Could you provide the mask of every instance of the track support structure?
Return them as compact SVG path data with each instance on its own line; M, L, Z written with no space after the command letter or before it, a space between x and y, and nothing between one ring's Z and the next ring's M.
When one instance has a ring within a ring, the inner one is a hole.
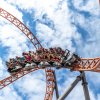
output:
M85 100L90 100L89 92L88 88L87 84L88 86L87 80L86 82L86 77L84 72L80 72L83 74L82 77L82 84L84 92Z
M62 94L63 95L59 97L58 100L65 100L65 99L75 87L78 83L80 81L82 81L82 84L84 92L85 100L90 100L89 92L88 89L87 84L88 86L86 79L85 73L83 71L79 73L81 74L80 75L76 77L75 81L71 84L69 88Z
M55 71L52 73L54 73L55 83L55 90L56 96L56 100L58 100L59 96L59 94L57 82Z

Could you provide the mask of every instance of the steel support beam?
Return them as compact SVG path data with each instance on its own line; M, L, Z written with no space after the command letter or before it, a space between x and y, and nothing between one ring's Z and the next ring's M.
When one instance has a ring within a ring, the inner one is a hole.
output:
M86 77L84 72L80 72L83 73L82 80L82 84L84 92L85 100L90 100L89 91L87 86L88 84L86 80Z
M55 83L55 87L56 99L60 98L59 97L59 93L57 83L55 71L52 73L54 73Z
M79 77L78 75L76 79L65 92L62 96L57 99L59 100L64 100L73 89L77 84L80 80L81 82L81 78L83 74L82 72Z

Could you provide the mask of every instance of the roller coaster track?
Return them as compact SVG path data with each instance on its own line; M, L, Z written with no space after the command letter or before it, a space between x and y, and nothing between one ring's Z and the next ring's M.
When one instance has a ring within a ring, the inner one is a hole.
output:
M18 79L24 76L29 73L40 69L39 67L34 67L36 68L32 68L27 70L28 69L23 69L18 72L17 73L12 75L8 77L3 80L0 81L0 89L1 89L8 85L12 83Z
M1 16L9 21L13 24L24 33L34 46L36 50L43 48L42 46L36 37L24 24L11 14L4 10L5 9L0 8L0 16ZM70 67L65 66L67 67L65 68L68 68L74 71L89 71L100 72L100 57L96 58L88 58L90 59L86 58L88 59L84 58L80 58L82 59L76 63L75 63ZM51 67L46 67L48 68L43 68L45 69L46 77L46 91L44 100L52 100L54 89L56 89L55 86L55 82L56 80L54 76L54 69L53 71ZM18 79L22 77L31 72L33 72L37 70L44 69L38 66L33 68L27 69L23 69L8 77L0 81L0 89L1 89L12 83Z
M77 63L73 65L73 70L80 71L89 71L100 72L100 57L96 58L91 58L85 59L87 58L82 58L81 61L80 61Z
M36 37L24 24L11 14L5 10L1 8L0 9L0 16L1 16L9 21L13 24L25 34L34 46L36 49L37 50L44 47L42 47L42 46ZM16 78L15 78L12 76L9 77L4 79L5 80L0 81L0 84L1 88L2 88L8 85L9 84L10 84L14 81L20 78L21 75L21 77L25 75L26 69L25 71L23 70L20 72L19 72L16 74L15 75ZM51 75L53 73L51 72L48 73L48 70L50 69L45 69L46 75L46 77L47 81L46 79L47 84L45 98L45 100L52 100L49 98L52 98L51 92L52 94L54 89L53 90L53 86L52 89L49 89L49 86L52 86L49 84L54 84L54 81L49 80L51 81L49 83L48 77L52 77L48 75ZM28 71L28 73L32 71L36 71L33 69L30 71ZM51 68L50 70L52 70Z

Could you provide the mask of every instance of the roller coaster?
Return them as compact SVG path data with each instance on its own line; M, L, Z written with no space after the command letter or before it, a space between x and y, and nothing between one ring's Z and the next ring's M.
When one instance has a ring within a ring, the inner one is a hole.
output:
M59 47L49 48L48 49L43 47L40 43L38 39L36 37L24 24L11 14L2 8L0 8L0 16L1 16L9 21L19 29L22 33L26 35L26 36L30 41L33 45L36 50L35 51L23 52L21 57L16 56L16 58L10 58L9 61L7 61L5 62L7 66L7 70L10 74L10 76L2 80L0 80L0 89L1 89L12 83L25 75L35 71L41 69L45 70L46 76L46 91L45 95L44 100L52 100L53 94L55 89L56 96L56 99L59 100L64 100L67 96L77 84L80 80L81 81L83 82L83 86L85 98L85 100L90 100L89 92L88 90L87 83L84 71L98 72L99 74L100 70L100 57L96 58L84 58L78 57L80 56L75 53L71 53L68 49L64 50L63 49ZM65 91L65 93L61 96L59 96L57 83L56 80L55 70L53 68L59 69L64 68L69 69L72 71L79 71L80 73L80 74L76 79L71 85L69 89Z

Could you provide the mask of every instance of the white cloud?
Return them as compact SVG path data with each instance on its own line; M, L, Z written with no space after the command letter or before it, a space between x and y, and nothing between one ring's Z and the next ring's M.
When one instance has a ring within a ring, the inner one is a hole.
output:
M20 96L18 95L17 95L16 91L12 90L14 89L10 87L7 87L7 88L1 91L0 94L0 100L7 100L5 99L12 100L22 100Z
M35 99L36 100L40 98L41 98L41 100L44 98L46 89L45 76L43 71L38 71L34 72L34 73L30 75L30 74L26 76L19 80L18 79L18 83L17 81L14 86L16 86L18 91L22 93L24 96L26 93L28 100L29 100Z
M92 40L95 38L97 41L97 37L99 40L99 25L99 17L98 19L99 14L97 6L97 3L93 3L95 2L90 0L85 4L83 6L83 1L81 0L79 0L77 3L76 0L73 0L74 4L75 7L80 11L87 11L93 15L94 16L90 18L93 20L87 19L82 15L77 12L75 12L75 13L70 10L68 6L69 2L65 1L57 0L32 0L30 3L29 0L6 0L6 2L3 0L0 2L0 6L2 7L11 13L22 21L24 20L22 18L23 14L17 10L17 7L21 8L23 11L23 9L30 13L33 17L33 21L34 20L38 22L36 22L36 29L37 35L42 44L46 47L54 46L58 46L58 45L64 48L68 48L72 51L75 51L76 48L72 46L72 41L73 37L77 42L76 42L78 45L81 52L82 50L82 53L86 53L83 56L89 57L93 55L92 53L93 51L94 53L94 56L99 55L98 49L95 49L96 51L95 53L94 50L96 43L90 44L86 43L83 50L83 42L85 43L85 41L80 40L82 39L82 35L78 32L77 31L77 27L71 24L72 20L72 17L76 18L73 20L80 25L84 28L87 29L88 32L91 31L90 34L92 36L94 36L93 38L89 38L89 40ZM27 42L26 38L22 35L21 35L19 30L12 26L7 22L5 20L1 19L3 21L0 21L0 28L2 29L0 32L0 38L4 46L8 46L10 47L9 56L16 56L12 54L14 53L20 55L22 51L27 50L29 50L28 49L25 43ZM44 95L45 81L40 80L44 78L45 77L37 77L42 73L36 73L33 75L28 75L28 76L21 79L15 83L15 85L21 93L25 93L28 94L28 99L31 100L35 100L43 98ZM83 92L80 84L76 88L68 98L67 100L78 100L78 99L83 97ZM42 22L40 22L36 19L43 20L43 15L46 14L48 19L53 22L54 27L53 29L47 25ZM93 77L91 72L89 77L90 77L92 82L94 82L95 77L98 79L97 84L99 84L100 82L98 75L96 76L95 74ZM73 78L73 77L67 77L67 83L66 81L63 85L62 91L70 81L71 83ZM88 89L90 90L91 98L92 100L96 100L94 96L94 92L92 92L92 89ZM4 94L5 94L3 98L7 97L8 96L5 92ZM98 100L99 100L100 97L98 93ZM95 25L93 24L97 24L98 22L98 27ZM61 71L61 75L63 72L64 71ZM98 48L99 46L99 41L98 43ZM95 36L94 35L94 31L95 32ZM91 52L91 54L87 54ZM36 76L35 78L32 76ZM13 99L11 100L15 100L17 99ZM1 33L5 33L3 34L1 34ZM44 75L43 72L42 75ZM96 83L93 84L96 85ZM35 95L33 94L36 93ZM14 36L13 34L14 32Z
M100 98L100 94L98 95L97 96L98 99L96 100L99 100Z
M12 27L14 26L10 24L12 23L7 23L3 25L0 24L0 28L3 30L0 30L0 37L1 35L0 39L3 47L9 47L9 49L8 49L10 53L9 52L9 57L13 57L17 54L20 55L18 54L22 53L22 51L26 50L24 49L28 50L27 45L26 44L27 40L23 34L22 36L22 33L17 29L15 28L17 27Z
M95 15L94 17L93 13L90 17L84 17L86 16L81 14L81 13L78 12L74 13L73 11L73 17L74 15L73 22L77 25L79 25L84 31L85 29L87 33L77 33L80 34L80 38L78 38L78 40L76 42L77 46L78 44L79 49L78 49L81 53L83 57L96 57L100 56L99 52L100 50L99 51L100 47L99 49L100 45L100 40L99 42L100 38L99 36L100 34L99 30L100 28L100 15ZM83 38L82 35L82 34L86 37L87 35L87 39L81 39ZM98 13L100 12L98 11L97 11ZM74 39L76 37L75 35ZM84 50L83 48L84 45ZM84 56L83 54L84 52Z
M22 18L22 13L18 11L18 9L14 6L8 4L5 0L1 0L0 3L0 7L11 13L12 15L16 16L19 20L23 21Z
M54 30L53 30L50 28L38 22L37 21L36 28L38 35L37 35L39 39L39 40L43 40L43 44L45 43L49 43L50 46L54 46L57 45L57 46L59 45L64 48L67 47L72 50L74 51L74 48L72 48L72 44L71 39L75 34L76 29L71 25L70 20L71 15L68 8L66 1L54 0L56 1L51 1L45 0L47 1L41 0L35 0L31 2L32 6L31 6L27 0L26 1L22 2L24 1L16 1L16 5L18 5L19 8L23 9L23 8L30 12L33 8L33 11L35 11L35 15L34 18L37 19L41 19L45 13L46 15L47 13L47 17L51 19L52 22L53 20L54 26ZM12 2L12 0L7 2L14 4L15 4L15 2ZM49 35L49 37L46 36ZM64 41L64 43L61 42ZM53 37L52 35L53 33ZM68 43L67 41L68 39ZM41 4L43 5L40 5Z
M78 0L73 0L75 8L79 10L80 11L85 11L90 13L94 15L99 15L100 14L99 11L100 13L99 4L99 0L90 0L84 1L86 0L82 0L76 1Z
M22 51L27 50L28 50L28 48L26 44L27 40L24 34L20 32L17 28L5 19L0 16L0 40L2 44L3 47L9 47L8 51L10 52L9 55L9 57L14 57L18 54L19 55L21 55ZM0 7L6 10L18 18L19 20L23 21L22 18L23 17L21 12L18 11L17 8L11 5L10 5L6 2L2 0L0 4Z
M6 69L0 56L0 79L4 79L2 78L4 77L8 74L5 72L4 74L4 72Z
M27 41L26 37L13 25L10 25L12 24L0 16L0 45L2 45L2 47L8 47L7 52L8 50L8 54L6 55L7 54L3 55L6 56L5 59L6 60L10 59L8 58L11 57L15 57L17 55L21 55L22 51L28 50L27 44L26 46ZM21 98L14 89L12 84L11 86L9 86L5 88L0 91L0 100L6 100L8 98L10 100L22 100ZM23 17L21 12L19 12L17 8L13 6L8 4L8 3L3 0L1 0L0 3L0 7L6 10L15 16L20 20L23 21L22 18ZM5 63L3 59L1 58L0 59L0 70L1 74L0 75L0 79L3 79L7 77L8 75L9 77L8 71L7 73L7 69L4 63ZM1 54L0 56L1 57Z

